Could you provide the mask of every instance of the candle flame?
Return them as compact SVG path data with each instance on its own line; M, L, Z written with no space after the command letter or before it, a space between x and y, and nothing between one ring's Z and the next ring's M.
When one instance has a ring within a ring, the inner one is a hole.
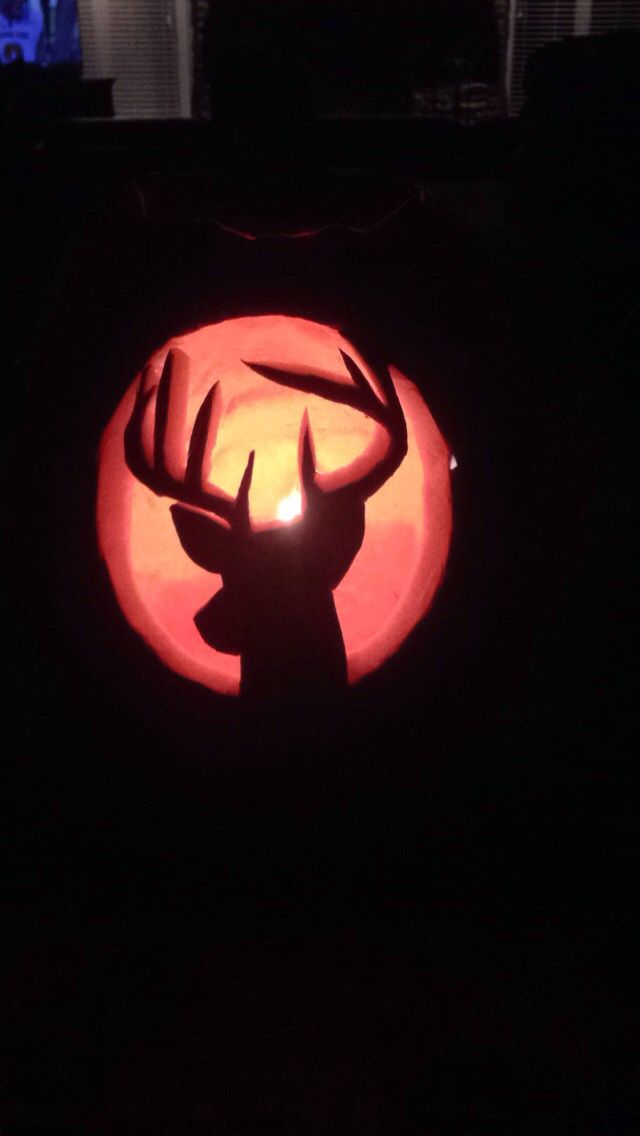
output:
M281 500L277 507L277 518L282 521L289 522L302 513L302 501L300 491L294 489L289 495Z

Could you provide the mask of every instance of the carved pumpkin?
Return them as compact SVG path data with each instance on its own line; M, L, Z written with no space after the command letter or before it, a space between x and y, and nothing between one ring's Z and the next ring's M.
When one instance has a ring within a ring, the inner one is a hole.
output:
M249 452L255 452L248 502L251 530L260 533L296 525L307 509L299 456L300 427L306 412L313 436L315 470L322 483L338 485L371 463L377 423L355 406L274 382L244 361L260 361L266 373L271 369L324 376L342 390L353 385L353 361L379 398L377 377L353 345L337 329L307 320L277 314L229 319L180 336L161 346L148 363L146 383L159 381L169 350L181 352L180 380L173 384L166 413L165 462L172 482L183 482L189 438L212 383L218 383L217 434L203 483L233 500L246 473ZM355 683L393 654L429 608L445 568L451 533L450 452L417 388L391 364L388 370L406 424L407 450L397 469L366 502L364 535L358 552L332 592L345 648L348 682ZM168 490L161 496L133 474L125 459L125 433L134 409L140 380L136 377L104 432L100 452L97 521L99 543L119 604L128 621L170 668L222 694L237 694L241 681L237 645L218 634L217 647L204 639L195 619L222 584L215 559L204 568L190 549ZM141 425L141 448L153 462L153 424L148 413Z

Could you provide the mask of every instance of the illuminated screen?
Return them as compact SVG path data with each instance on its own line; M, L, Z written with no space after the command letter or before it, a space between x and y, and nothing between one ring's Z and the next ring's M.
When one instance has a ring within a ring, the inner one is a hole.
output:
M81 56L77 8L77 0L0 0L0 62L6 65L22 59L26 63L44 66L79 63Z

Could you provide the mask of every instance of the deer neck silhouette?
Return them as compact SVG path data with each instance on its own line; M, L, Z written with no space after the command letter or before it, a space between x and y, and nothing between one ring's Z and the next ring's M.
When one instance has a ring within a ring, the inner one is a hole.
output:
M354 462L360 473L335 489L323 488L316 470L312 434L306 410L301 422L298 457L303 509L298 521L267 530L255 530L250 521L249 496L255 454L251 451L235 499L204 484L217 432L220 410L218 383L211 388L195 417L183 482L173 478L166 467L165 446L171 390L178 362L184 374L186 356L173 350L167 356L159 383L148 387L148 370L143 372L125 434L125 458L130 471L157 495L175 498L170 512L183 549L197 565L222 577L222 587L193 619L208 646L241 657L241 695L254 697L329 694L347 686L346 654L333 594L361 547L365 530L365 503L400 466L407 449L406 422L387 366L373 371L386 401L379 399L353 358L340 351L353 385L336 382L323 376L293 372L254 362L244 364L268 380L354 407L378 422L373 460ZM148 462L142 444L142 427L152 399L155 403L153 459Z

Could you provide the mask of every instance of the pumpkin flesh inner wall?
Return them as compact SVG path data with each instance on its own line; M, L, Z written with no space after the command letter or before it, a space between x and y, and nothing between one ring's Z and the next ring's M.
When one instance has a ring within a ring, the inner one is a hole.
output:
M189 391L174 388L166 444L167 465L177 479L183 476L189 436L197 410L213 382L219 381L222 411L209 474L210 483L235 497L250 449L257 451L249 502L254 527L279 526L278 511L299 489L298 438L304 409L308 409L319 473L329 475L365 453L375 434L375 423L355 409L276 385L246 368L241 359L326 374L336 381L351 384L337 349L342 348L356 360L376 388L375 380L353 346L333 328L292 317L273 315L227 320L173 339L154 354L150 364L158 378L169 346L181 348L190 358ZM363 545L334 595L347 654L349 681L355 682L390 656L428 609L445 567L451 531L448 448L416 387L391 367L408 426L408 453L396 473L366 505L366 532ZM221 588L221 578L196 566L182 549L169 510L171 499L158 497L134 478L124 463L123 433L133 405L138 379L134 380L104 433L101 446L97 514L99 543L120 605L128 620L166 664L178 672L221 693L234 694L239 690L240 659L212 649L202 640L193 621L196 612ZM152 415L147 416L143 442L150 458Z

